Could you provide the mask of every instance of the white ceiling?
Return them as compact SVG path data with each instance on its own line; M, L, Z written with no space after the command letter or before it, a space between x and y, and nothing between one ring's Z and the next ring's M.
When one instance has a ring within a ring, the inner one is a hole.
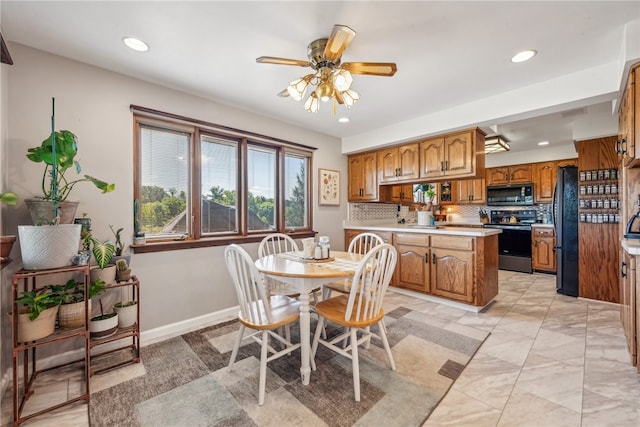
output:
M501 2L369 1L282 1L111 2L0 1L3 35L7 40L215 100L339 138L348 139L393 128L398 123L429 116L482 100L536 85L620 60L625 24L640 20L640 1ZM398 71L394 77L354 75L353 88L361 94L361 100L349 110L340 105L335 116L330 105L322 104L318 114L306 113L301 102L275 96L291 81L310 71L300 67L255 63L255 58L264 55L306 60L306 45L320 37L328 37L334 24L349 25L357 34L341 61L397 62ZM572 144L578 121L591 123L591 135L611 130L612 102L618 93L572 94L572 105L558 105L565 85L559 85L535 111L517 116L496 117L478 124L489 133L503 133L516 150L526 150L541 140L549 140L552 145ZM139 37L151 46L147 53L138 53L125 48L120 39L127 34ZM536 49L540 53L528 63L512 64L508 58L522 49ZM340 125L336 118L347 115L352 122ZM607 123L609 130L598 130L594 123ZM512 121L527 116L526 120Z

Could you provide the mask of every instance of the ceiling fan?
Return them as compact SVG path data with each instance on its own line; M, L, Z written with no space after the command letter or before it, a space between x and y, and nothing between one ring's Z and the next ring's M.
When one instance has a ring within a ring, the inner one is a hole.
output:
M290 96L297 101L302 100L310 83L317 88L310 94L305 103L305 110L316 113L319 109L319 101L328 101L334 98L334 114L336 102L350 108L359 98L359 94L350 88L353 81L351 74L359 74L383 76L393 76L397 70L396 63L368 62L349 62L341 63L341 56L356 34L354 30L345 25L335 25L329 38L321 38L310 43L307 50L308 60L300 60L265 56L257 57L256 63L265 63L309 67L316 71L291 82L287 88L279 93L278 96L285 97Z

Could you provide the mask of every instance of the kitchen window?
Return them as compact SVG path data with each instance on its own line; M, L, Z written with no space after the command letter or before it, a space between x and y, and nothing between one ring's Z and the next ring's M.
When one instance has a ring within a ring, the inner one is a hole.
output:
M311 165L313 148L229 128L219 129L215 125L194 121L164 113L158 118L144 108L131 106L134 112L135 175L134 198L140 201L139 225L146 238L146 244L133 246L134 252L148 252L260 241L265 234L276 232L292 234L294 238L312 236L311 197Z

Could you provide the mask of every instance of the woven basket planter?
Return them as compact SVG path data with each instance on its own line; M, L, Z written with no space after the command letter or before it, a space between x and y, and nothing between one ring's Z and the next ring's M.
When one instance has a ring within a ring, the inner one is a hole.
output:
M58 316L59 324L61 328L75 328L84 326L85 318L85 305L84 301L68 304L62 304L59 309ZM91 300L88 301L88 312L91 313Z
M56 315L57 315L59 306L56 305L41 312L35 320L29 320L29 313L18 313L18 325L17 342L28 342L37 340L49 336L54 332L55 328Z

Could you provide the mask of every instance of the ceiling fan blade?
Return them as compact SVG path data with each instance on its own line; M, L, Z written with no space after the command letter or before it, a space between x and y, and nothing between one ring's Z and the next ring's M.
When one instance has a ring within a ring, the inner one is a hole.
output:
M311 65L308 61L274 57L263 56L256 58L256 63L265 63L283 65L291 65L296 66L307 67Z
M327 42L324 52L325 59L333 61L341 57L342 53L350 43L355 35L356 32L347 26L341 25L334 25L334 27L331 35Z
M359 74L383 76L392 76L397 72L397 67L395 63L364 62L349 62L341 64L341 68L346 70L354 74Z

